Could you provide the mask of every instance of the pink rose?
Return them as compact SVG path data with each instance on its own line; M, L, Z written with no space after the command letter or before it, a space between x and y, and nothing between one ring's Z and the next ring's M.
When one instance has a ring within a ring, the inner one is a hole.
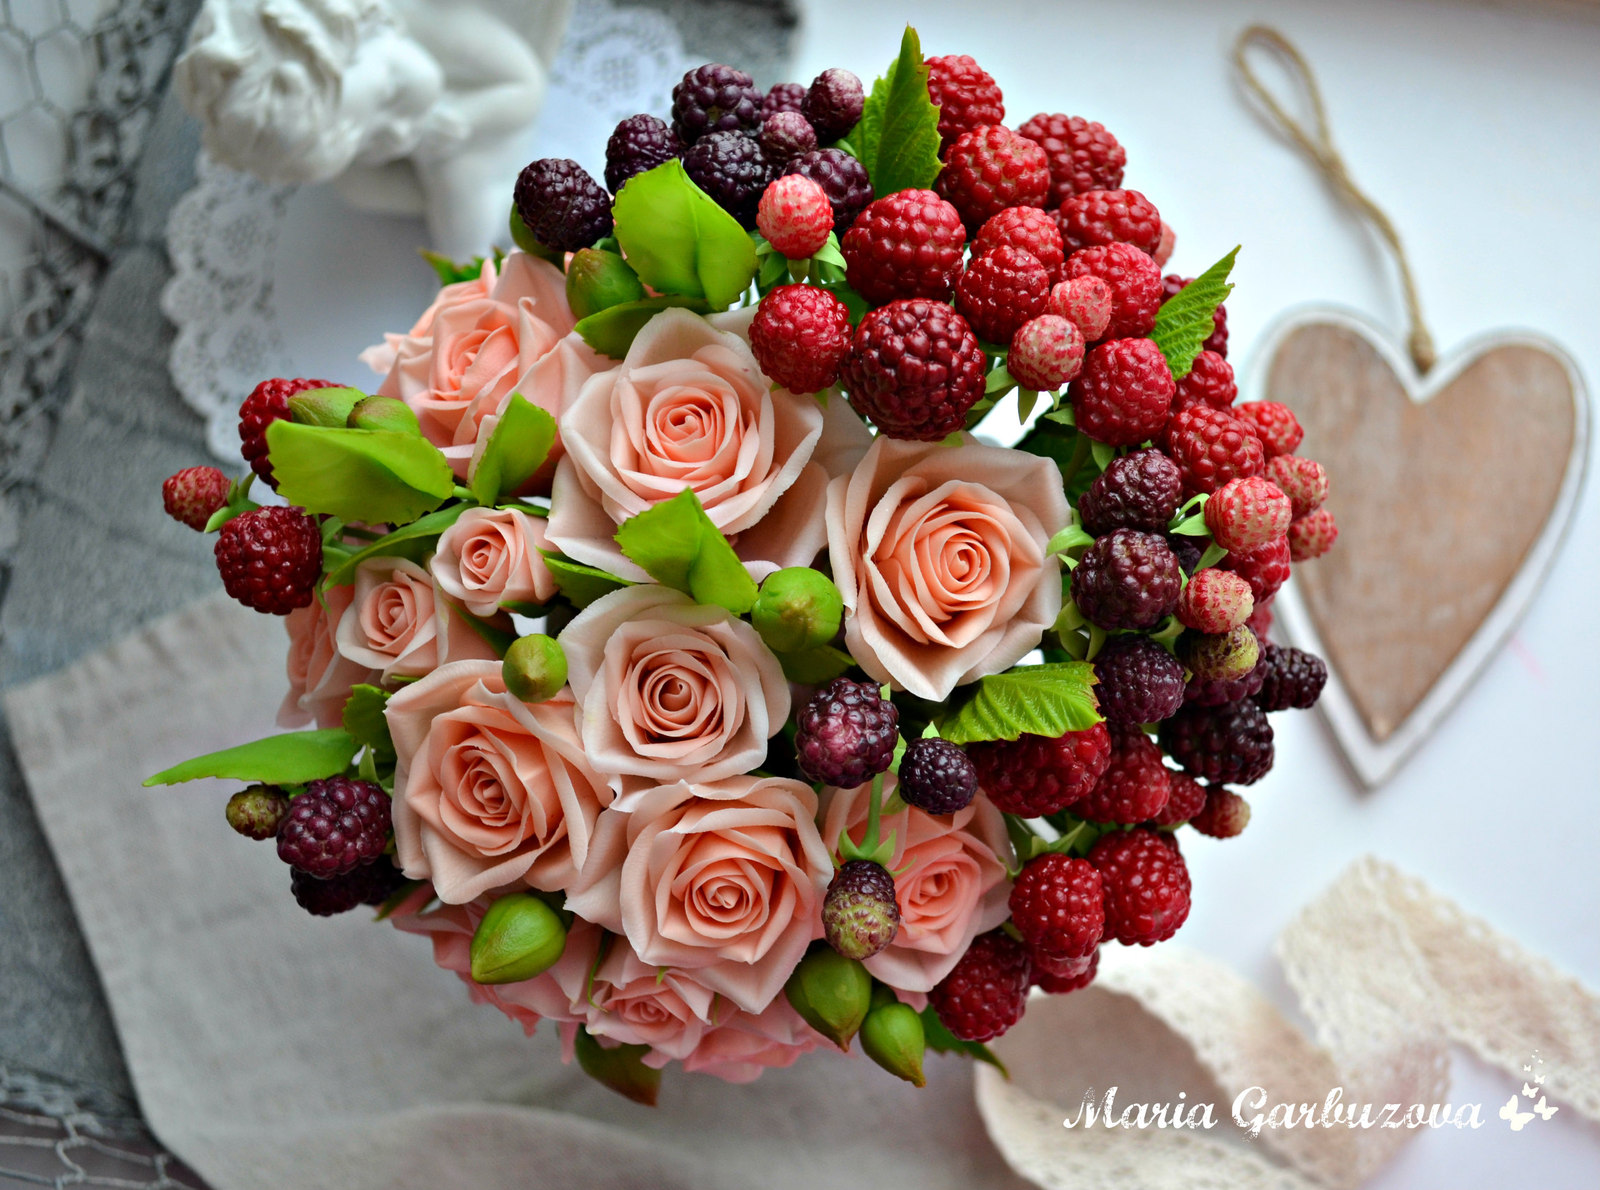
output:
M493 256L485 258L478 277L442 286L437 292L433 301L406 334L385 333L383 343L366 348L358 357L375 372L385 377L394 366L402 346L409 340L425 340L431 338L434 321L442 311L486 298L493 289L498 274Z
M543 519L514 509L474 508L467 510L441 536L429 568L442 591L461 602L469 612L482 617L492 617L504 603L542 604L554 597L557 587L539 551L550 548Z
M887 866L895 875L896 896L901 910L901 925L893 943L863 964L875 977L899 991L926 993L950 971L976 935L1002 923L1009 917L1007 866L1013 855L1002 814L984 797L952 815L936 817L911 806L882 819L882 832L895 831L895 851ZM823 794L822 836L831 851L837 848L843 830L859 843L865 835L871 786L846 790L828 789ZM885 794L892 792L896 781L891 774L885 777Z
M971 439L955 447L878 437L854 473L836 478L829 484L826 515L831 568L846 605L846 646L871 677L931 700L944 700L956 685L1007 669L1034 648L1061 610L1059 561L1044 550L1051 536L1067 524L1070 515L1059 472L1053 461L1011 449L982 445Z
M383 680L423 676L449 661L496 658L495 651L438 591L431 576L416 564L400 557L382 557L365 560L357 566L352 600L341 616L336 631L337 648L350 662L379 671Z
M801 1019L785 998L779 996L759 1013L740 1011L728 1012L717 1026L706 1031L697 1046L682 1060L685 1071L712 1074L734 1084L754 1081L765 1069L790 1066L802 1054L825 1044L824 1040ZM643 1059L648 1066L660 1064L653 1054Z
M343 656L337 649L336 628L354 598L354 587L340 586L328 589L323 598L290 613L285 620L290 642L287 663L289 690L276 718L281 727L302 727L314 720L318 728L332 728L341 725L343 708L354 685L379 681L379 673Z
M567 691L544 703L528 705L506 692L499 661L463 661L445 665L390 697L385 712L397 753L393 815L398 863L409 878L431 880L441 900L457 905L491 890L519 882L555 892L574 884L591 856L596 819L614 795L588 763L574 727L574 705Z
M821 934L820 903L834 868L815 826L816 798L811 788L795 780L743 776L701 786L678 782L630 795L630 812L610 808L596 824L591 860L578 882L568 885L568 909L627 937L643 963L691 970L696 980L750 1012L761 1012L777 995L811 940Z
M867 430L842 399L832 399L825 410L814 397L773 390L740 334L754 310L706 319L682 309L667 309L652 319L635 339L622 365L590 377L561 416L561 433L568 453L556 470L549 536L568 556L638 582L649 576L623 556L613 539L619 523L686 489L694 490L712 522L727 535L757 581L778 568L809 564L826 541L821 508L828 477L846 471L867 447Z
M718 607L704 606L670 588L646 583L616 591L596 601L563 630L559 639L568 661L570 684L581 709L581 732L591 763L613 777L613 787L653 785L676 780L711 781L747 772L764 762L769 737L781 729L790 712L790 693L780 665L752 627Z
M648 1045L653 1049L651 1066L687 1057L700 1043L707 1029L712 1026L715 993L694 978L694 973L674 968L659 968L640 959L625 938L616 938L595 972L591 988L580 1004L587 1009L586 1026L592 1035L622 1044ZM722 1016L732 1015L732 1006L726 1004Z

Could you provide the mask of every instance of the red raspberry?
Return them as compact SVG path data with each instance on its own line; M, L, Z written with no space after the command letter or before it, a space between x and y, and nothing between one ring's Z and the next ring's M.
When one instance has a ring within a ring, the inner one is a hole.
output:
M1103 334L1112 338L1135 337L1149 334L1162 301L1160 270L1147 254L1123 242L1076 250L1065 263L1064 276L1069 280L1086 276L1098 276L1110 286L1112 293L1112 314Z
M978 771L980 788L1001 811L1028 817L1042 817L1070 806L1094 787L1109 763L1111 743L1105 723L1097 723L1090 728L1054 738L1025 734L1014 741L991 741L968 745L967 752Z
M1022 325L1042 313L1049 294L1050 282L1044 266L1027 251L1011 247L1002 247L972 260L956 284L955 307L982 340L1005 345Z
M768 377L792 393L813 393L836 382L841 364L851 344L850 314L844 303L825 290L808 285L796 284L777 287L763 297L749 328L750 349Z
M1084 339L1077 326L1067 319L1053 314L1043 314L1022 325L1013 335L1007 360L1008 370L1019 385L1030 389L1056 391L1068 384L1081 371L1085 350Z
M977 936L949 973L929 992L929 1001L940 1021L955 1037L969 1041L988 1041L1003 1034L1022 1017L1031 980L1031 961L1024 946L999 929Z
M1310 459L1291 455L1281 455L1268 459L1266 476L1290 498L1295 518L1301 518L1322 506L1328 494L1328 476L1322 465Z
M391 826L391 805L389 796L376 783L337 776L310 782L303 793L292 799L287 816L277 830L277 850L281 860L322 880L341 875L381 857L387 845Z
M948 300L961 269L966 234L956 209L930 190L904 190L872 202L864 209L840 243L846 260L848 283L871 304L880 305L899 298L921 297L941 301Z
M1304 439L1304 432L1292 411L1281 403L1266 401L1255 401L1235 407L1234 414L1252 426L1261 442L1267 458L1292 454Z
M1213 331L1203 344L1203 349L1212 351L1226 358L1228 341L1227 318L1225 304L1219 304L1213 314ZM1169 298L1191 283L1194 278L1185 278L1176 274L1170 274L1163 278L1165 295Z
M324 387L336 387L332 382L323 380L278 378L261 381L241 405L239 427L243 456L258 476L276 489L265 437L267 427L272 421L289 418L288 398L301 392Z
M988 219L980 230L972 246L972 256L976 258L1003 246L1022 249L1035 257L1045 268L1053 284L1061 279L1065 256L1063 243L1055 220L1048 212L1036 207L1019 206L1005 209Z
M209 466L197 466L184 469L166 479L162 486L163 506L168 515L197 531L203 531L212 514L224 505L230 484L227 476L217 468Z
M1216 838L1229 838L1239 835L1250 820L1250 807L1245 798L1230 790L1218 787L1208 790L1204 807L1189 819L1189 824L1200 833Z
M992 77L968 55L947 55L927 58L929 95L939 110L938 130L941 140L940 152L942 157L960 136L973 129L1003 123L1005 111L1002 92Z
M794 260L808 259L825 246L833 225L832 208L826 194L816 182L802 175L794 174L781 176L769 184L759 200L756 223L759 231L783 257Z
M1199 632L1209 634L1225 633L1248 621L1254 609L1254 600L1249 584L1241 575L1212 567L1196 572L1182 591L1175 613L1182 624Z
M1237 397L1237 385L1232 367L1226 359L1214 352L1202 350L1196 357L1189 373L1177 383L1177 394L1173 404L1175 412L1201 404L1228 411Z
M1157 247L1152 255L1158 267L1164 267L1171 257L1175 249L1176 238L1174 229L1164 221L1161 224L1161 234Z
M1043 148L998 124L971 129L960 136L948 151L946 162L934 188L957 208L968 231L975 234L987 219L1010 206L1042 206L1049 189L1049 167Z
M868 313L857 330L840 372L853 408L889 436L936 442L963 427L966 413L984 394L987 360L975 334L961 315L942 303L917 297L895 301Z
M1088 986L1094 979L1097 969L1099 952L1098 948L1085 957L1072 959L1054 960L1042 955L1033 957L1033 983L1049 995L1065 994Z
M1291 553L1288 538L1275 539L1252 551L1229 554L1219 565L1244 577L1251 587L1253 597L1258 607L1273 597L1290 575Z
M1068 251L1074 251L1091 246L1116 242L1130 243L1153 257L1160 243L1161 223L1159 212L1142 193L1133 190L1105 189L1077 194L1065 200L1058 209L1057 216Z
M1195 406L1177 413L1169 422L1163 436L1166 451L1178 464L1186 493L1214 492L1231 479L1264 474L1265 461L1262 447L1252 428L1229 413L1206 406Z
M1257 475L1229 481L1214 492L1205 505L1204 518L1215 542L1225 550L1247 552L1287 533L1292 515L1290 499L1269 481Z
M1018 129L1021 135L1040 144L1047 153L1051 179L1049 206L1057 207L1073 194L1096 190L1112 190L1121 185L1126 159L1125 151L1112 134L1099 123L1075 116L1040 113L1029 120Z
M1078 326L1086 342L1091 343L1104 337L1112 315L1113 295L1111 287L1100 277L1088 274L1070 280L1061 282L1054 286L1047 304L1047 311L1067 318Z
M1140 829L1103 836L1089 852L1088 859L1100 871L1105 885L1106 934L1127 945L1148 945L1170 938L1186 920L1190 906L1190 879L1185 863L1173 842L1159 837L1165 833Z
M1326 554L1332 547L1338 535L1338 530L1333 515L1327 508L1323 507L1293 521L1288 528L1288 540L1291 559L1296 562L1314 559Z
M1270 633L1274 618L1270 598L1264 601L1257 600L1253 611L1246 621L1246 625L1264 642L1264 654L1267 650L1265 644Z
M282 615L310 605L321 572L323 553L319 526L298 507L267 506L241 514L223 524L213 551L227 594L247 606L264 613Z
M1111 730L1112 747L1109 766L1094 788L1074 805L1073 812L1085 820L1133 825L1155 818L1166 804L1170 796L1168 771L1164 765L1160 747L1138 727L1116 727Z
M1168 770L1169 790L1168 802L1152 821L1157 826L1173 826L1186 822L1204 807L1208 794L1207 789L1191 776L1181 771Z
M1051 960L1086 957L1099 945L1104 925L1102 882L1098 871L1085 860L1052 853L1040 856L1024 865L1012 887L1009 902L1012 921L1034 955L1042 954Z
M1115 446L1135 445L1153 437L1167 421L1176 388L1165 358L1152 340L1141 338L1119 338L1105 341L1088 352L1080 375L1072 382L1070 392L1077 428L1091 438Z

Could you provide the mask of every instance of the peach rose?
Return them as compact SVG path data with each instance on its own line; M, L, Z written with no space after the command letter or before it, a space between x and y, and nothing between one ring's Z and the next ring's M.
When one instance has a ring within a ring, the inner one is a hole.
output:
M393 809L397 859L408 878L431 880L441 900L454 904L470 901L488 891L519 882L554 892L574 884L590 859L596 820L614 795L588 763L574 727L574 704L568 691L544 703L528 705L506 692L499 661L462 661L445 665L390 697L385 712L397 754Z
M694 973L674 968L660 968L642 961L624 938L615 938L595 973L588 995L580 998L580 1006L586 1009L586 1026L592 1035L619 1043L651 1046L651 1066L686 1057L699 1045L707 1029L712 1025L715 993L694 978ZM725 1005L723 1016L731 1015L731 1005Z
M952 815L936 817L911 806L881 819L882 832L895 831L895 850L887 867L895 873L896 896L901 910L901 924L893 943L863 964L875 977L899 991L926 993L950 971L976 935L1002 923L1009 917L1007 866L1013 855L1002 814L984 797ZM828 789L823 794L822 835L831 852L846 829L857 843L865 836L871 787L867 785L848 790ZM885 794L892 792L896 781L891 774L885 778Z
M1061 610L1060 563L1044 549L1053 534L1068 523L1069 507L1055 463L1017 450L979 444L970 437L955 447L878 437L854 473L836 478L829 484L826 516L831 567L846 607L846 647L871 677L931 700L944 700L956 685L1007 669L1034 648Z
M581 732L590 761L621 791L626 776L634 787L678 780L711 781L747 772L764 762L769 737L781 729L790 712L790 693L780 665L752 627L718 607L697 605L691 598L663 585L644 584L615 591L596 601L562 630L560 641L569 665L569 681L581 709Z
M442 534L428 567L441 589L477 616L492 617L503 603L543 604L555 596L557 587L539 551L550 548L543 519L514 509L473 508L466 511Z
M433 325L438 315L448 309L487 298L493 289L497 278L497 269L492 255L484 260L478 277L442 286L437 292L432 302L406 334L385 333L384 342L367 348L357 357L379 376L386 376L395 365L401 347L409 340L425 340L431 338Z
M729 1013L716 1027L706 1030L696 1048L682 1059L685 1071L711 1074L733 1083L745 1083L755 1080L765 1069L791 1066L802 1054L827 1043L801 1019L785 998L779 996L759 1013L740 1011ZM648 1065L663 1064L651 1054L643 1060Z
M811 940L821 934L820 903L834 868L815 825L816 797L810 787L791 779L742 776L711 784L673 783L631 795L631 812L609 808L596 824L591 859L578 882L568 885L568 909L628 938L643 963L692 970L696 980L748 1011L761 1012L777 995Z
M415 563L400 557L382 557L365 560L357 566L352 600L341 616L336 631L337 647L343 656L354 663L379 671L383 680L419 677L450 661L496 658L496 653L437 589L431 576Z
M290 644L287 659L287 675L290 687L276 718L281 727L302 727L314 721L320 729L340 726L343 708L353 685L378 682L381 674L343 656L337 649L336 628L354 598L354 587L340 586L328 589L322 598L314 600L308 607L295 610L285 618Z
M867 447L868 431L843 400L831 400L825 411L815 398L773 389L737 330L746 328L754 310L708 319L679 308L657 314L638 335L621 366L590 376L560 419L567 454L556 470L548 535L568 556L638 582L649 577L623 555L613 540L618 524L689 488L695 491L712 522L726 534L757 581L778 568L809 564L826 541L821 502L829 477L847 470Z

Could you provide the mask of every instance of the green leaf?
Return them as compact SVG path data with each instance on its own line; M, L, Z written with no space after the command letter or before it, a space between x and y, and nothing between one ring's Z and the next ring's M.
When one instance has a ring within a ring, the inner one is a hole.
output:
M372 684L354 685L342 711L343 728L356 742L358 746L371 749L383 763L393 763L395 751L384 711L389 693Z
M329 566L323 585L324 589L347 584L353 581L355 569L362 562L372 557L399 556L420 562L432 548L433 542L469 508L469 504L454 504L447 508L440 509L391 532L357 552L349 554L335 564ZM325 546L325 564L330 560L330 552Z
M480 255L467 262L458 263L443 254L420 248L419 253L435 271L441 287L463 281L475 280L481 275L485 258Z
M347 769L359 746L354 736L342 729L286 733L190 759L145 780L143 786L181 783L197 779L214 777L275 785L295 785L339 774Z
M557 432L556 422L548 412L514 392L502 413L478 461L471 470L468 486L481 505L492 505L515 491L531 478L547 458Z
M1116 448L1109 444L1097 441L1091 441L1091 456L1097 469L1102 472L1116 456Z
M1019 423L1026 421L1033 410L1040 395L1038 390L1018 387L1018 419Z
M846 672L854 663L849 654L827 644L794 652L777 654L786 679L792 682L809 685L821 685Z
M312 514L331 514L349 522L406 524L431 511L454 493L454 477L449 463L436 447L418 436L398 432L306 426L283 419L272 422L265 433L280 495Z
M907 25L898 59L874 84L851 140L867 171L876 195L882 197L904 189L925 189L931 186L940 172L938 123L939 110L928 93L928 72L916 30Z
M1226 298L1233 287L1227 280L1240 248L1236 247L1180 291L1164 302L1159 309L1150 337L1162 352L1176 381L1187 376L1205 341L1212 332L1214 311Z
M790 269L788 261L780 254L774 253L764 258L760 266L757 285L764 292L790 279Z
M1227 556L1228 551L1213 541L1205 550L1195 567L1196 573L1200 570L1216 566L1221 560Z
M628 581L604 571L571 560L559 554L540 550L541 554L559 589L566 598L579 608L584 608L605 595L632 584Z
M1209 536L1210 530L1205 521L1203 512L1197 512L1171 526L1166 530L1170 534L1174 534L1194 536Z
M701 314L712 309L705 299L668 295L623 303L606 308L579 321L574 329L595 351L614 359L624 358L638 333L661 310L671 307L684 307Z
M659 582L690 595L696 602L724 607L738 616L750 610L759 591L728 541L706 515L694 491L686 489L678 495L626 520L614 537L625 555Z
M1003 1063L988 1046L982 1043L959 1039L946 1028L930 1004L920 1014L923 1024L926 1047L940 1053L960 1053L977 1060L983 1061L997 1068L1005 1077L1009 1078L1009 1072Z
M1021 667L980 679L973 694L937 720L942 737L958 745L989 740L1014 740L1024 733L1057 737L1069 731L1083 730L1102 720L1092 688L1096 680L1091 666L1079 661Z
M847 262L842 252L836 233L830 231L826 241L821 249L811 257L813 261L823 264L832 264L842 269L847 267Z
M1079 525L1072 524L1057 532L1050 540L1046 548L1047 553L1055 554L1064 553L1071 549L1092 544L1095 539Z
M658 292L706 299L716 311L729 307L745 292L756 272L756 249L747 232L690 179L679 160L673 159L629 179L612 203L616 237L629 263L645 283Z
M1004 393L1017 386L1017 382L1012 376L1006 364L1002 362L989 371L986 376L985 389L986 394Z

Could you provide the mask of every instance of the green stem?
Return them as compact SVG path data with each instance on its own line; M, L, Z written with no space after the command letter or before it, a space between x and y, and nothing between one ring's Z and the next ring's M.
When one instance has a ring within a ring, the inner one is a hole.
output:
M862 850L869 853L875 851L881 842L880 829L884 781L883 774L879 773L873 778L869 802L867 831L861 846Z
M1070 484L1073 478L1091 453L1091 442L1086 435L1079 431L1075 436L1073 452L1066 466L1062 468L1062 482L1064 487Z

